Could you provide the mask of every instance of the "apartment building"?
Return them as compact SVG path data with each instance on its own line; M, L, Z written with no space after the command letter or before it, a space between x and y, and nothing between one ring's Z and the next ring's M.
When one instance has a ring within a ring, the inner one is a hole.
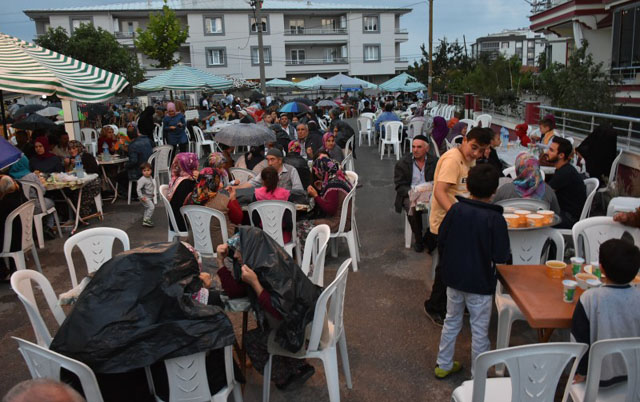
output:
M523 66L528 66L535 67L539 56L545 51L546 41L544 35L531 31L524 27L523 29L505 30L499 33L490 34L486 36L477 38L475 43L471 45L472 56L476 58L483 54L488 54L490 58L495 58L499 53L508 59L516 55L519 57L522 62Z
M298 0L288 1L264 0L261 21L257 21L248 2L240 0L169 0L168 5L184 25L189 27L189 38L179 51L183 63L219 75L229 75L252 79L259 78L257 31L262 28L263 34L266 79L283 78L300 80L316 75L327 76L340 72L379 83L408 68L408 59L402 57L401 44L408 41L408 31L401 27L401 17L410 12L410 8L352 5L340 3L332 4ZM50 27L63 27L69 32L84 23L91 23L114 34L119 41L136 53L148 76L156 75L160 71L151 67L152 62L133 47L137 28L146 28L150 14L161 10L163 2L156 0L142 2L63 8L31 10L23 11L35 22L37 35L42 34Z

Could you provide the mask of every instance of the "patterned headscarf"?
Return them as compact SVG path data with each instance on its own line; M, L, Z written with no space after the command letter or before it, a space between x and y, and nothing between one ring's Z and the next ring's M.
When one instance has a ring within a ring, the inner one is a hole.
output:
M517 176L513 183L515 186L515 190L520 197L525 198L543 199L546 187L541 175L539 163L538 159L525 152L521 152L517 157L515 163L515 167Z
M169 185L169 190L168 199L171 200L174 192L182 181L186 179L194 179L193 171L198 169L198 159L196 154L186 152L184 153L180 153L176 155L171 165L171 179Z
M340 190L348 193L351 191L352 187L346 178L338 162L327 157L322 157L315 160L312 167L313 173L316 178L322 181L322 187L318 193L322 198L329 190Z
M301 150L301 146L299 141L295 140L297 141L290 141L288 145L288 153L296 153L300 154Z
M209 167L219 170L219 174L224 178L228 178L228 174L224 167L224 165L228 162L227 158L223 153L219 152L214 152L210 154L208 159Z
M323 147L327 150L326 145L327 140L331 137L334 137L335 140L335 135L333 132L329 131L325 133L322 138L323 143Z
M222 179L221 178L222 175L219 169L215 169L208 167L201 170L198 178L198 182L193 191L191 198L192 203L196 205L203 205L216 196Z
M69 142L69 148L74 148L78 150L78 155L82 155L86 150L85 146L80 141L76 140L72 140L70 141Z
M433 120L433 127L431 135L439 148L449 132L446 120L440 116L436 116Z

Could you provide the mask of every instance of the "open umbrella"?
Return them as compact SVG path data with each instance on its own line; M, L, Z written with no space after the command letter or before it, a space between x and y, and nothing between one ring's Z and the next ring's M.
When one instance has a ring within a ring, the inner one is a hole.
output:
M26 118L18 122L13 124L14 128L27 130L46 129L56 129L58 126L54 122L49 119L38 114L35 113L30 115Z
M161 74L139 84L133 88L149 91L172 90L196 90L219 89L228 89L234 84L229 80L192 67L181 65L177 65Z
M43 109L37 111L36 114L38 114L42 116L48 117L57 115L62 112L62 108L52 107L50 106Z
M279 79L273 79L271 80L266 82L265 84L267 88L281 89L285 89L296 88L296 84L290 81Z
M302 103L310 107L311 107L315 104L311 100L305 97L304 97L293 98L292 102L297 102Z
M421 89L425 91L426 87L424 84L418 82L416 78L406 73L402 73L379 85L380 89L391 92L403 91L406 92L415 92Z
M320 84L327 80L317 75L315 76L310 78L299 82L295 85L300 89L309 90L319 88Z
M308 112L311 110L310 109L306 104L298 102L289 102L280 108L279 112L286 113L301 113Z
M339 106L336 102L329 100L320 100L316 105L316 106L321 107L329 107L333 108L335 107L339 107Z
M222 128L215 136L215 140L220 143L230 146L257 146L276 141L276 136L273 130L262 124L248 123L238 123L236 124L232 124Z
M31 104L19 108L16 111L13 115L14 118L16 118L26 114L30 114L36 112L45 108L45 106L38 104Z
M6 140L0 136L0 169L4 169L9 166L21 159L22 154L21 151Z

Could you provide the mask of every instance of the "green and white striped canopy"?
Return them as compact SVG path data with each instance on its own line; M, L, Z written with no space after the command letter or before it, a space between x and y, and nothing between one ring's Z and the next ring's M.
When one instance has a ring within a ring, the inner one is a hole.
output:
M123 77L58 53L8 35L0 33L0 90L41 95L57 95L60 99L94 103L103 102L112 97L126 87L128 83Z
M195 91L204 90L227 89L233 87L233 81L187 66L181 65L177 65L159 75L137 85L133 88L148 91L175 90Z

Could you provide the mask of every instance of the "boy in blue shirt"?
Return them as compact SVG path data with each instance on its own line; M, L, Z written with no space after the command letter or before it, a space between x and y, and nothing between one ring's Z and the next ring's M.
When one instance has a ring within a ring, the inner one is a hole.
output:
M461 370L461 364L453 359L457 335L462 327L465 305L469 312L472 337L472 376L473 374L473 363L478 355L490 349L488 334L492 305L492 298L495 291L497 280L495 263L506 263L510 256L510 247L506 221L502 217L503 207L489 203L499 184L499 173L492 165L482 164L470 168L467 179L467 187L471 198L457 197L458 201L448 211L439 229L439 253L443 271L443 281L447 288L447 310L441 335L435 375L439 379L445 378L450 374Z

